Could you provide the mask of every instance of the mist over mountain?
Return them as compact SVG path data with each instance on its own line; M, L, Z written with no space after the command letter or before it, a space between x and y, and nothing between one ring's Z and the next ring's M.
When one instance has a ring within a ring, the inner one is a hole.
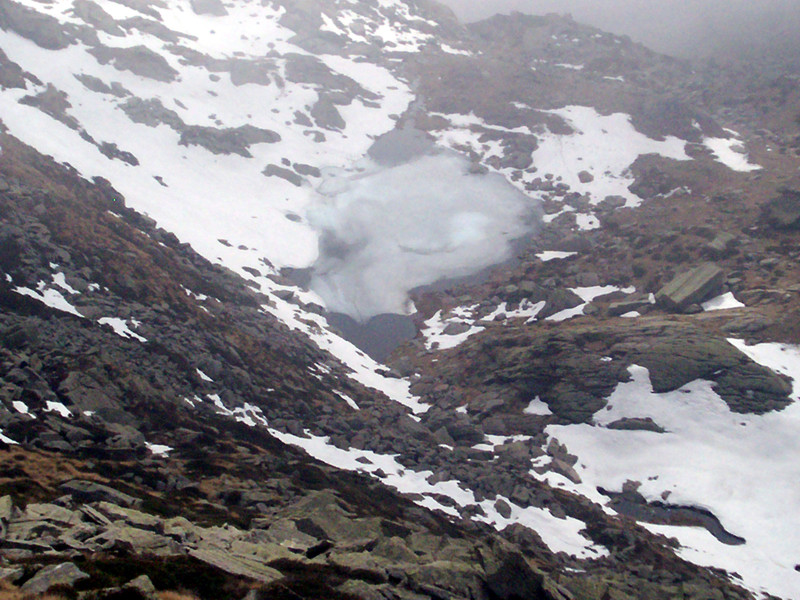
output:
M800 4L795 0L765 0L757 2L741 0L612 0L599 2L591 0L443 0L463 21L473 21L487 18L493 14L517 11L534 14L559 13L571 13L576 20L619 34L626 35L658 51L681 57L719 57L796 51L799 45L800 23Z

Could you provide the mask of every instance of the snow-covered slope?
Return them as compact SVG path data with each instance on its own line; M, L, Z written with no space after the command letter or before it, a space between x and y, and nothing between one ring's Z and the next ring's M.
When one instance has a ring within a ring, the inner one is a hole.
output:
M541 506L532 506L499 490L488 496L475 485L481 475L457 473L450 431L412 389L412 378L397 377L330 329L319 305L345 312L354 306L368 316L387 311L412 312L407 290L440 277L465 275L512 256L503 238L524 236L540 202L547 208L544 224L578 237L601 227L601 215L639 207L646 199L634 192L634 165L644 157L684 164L697 161L745 174L758 168L730 134L698 126L657 135L645 129L624 106L586 106L580 97L543 104L510 86L492 115L476 99L489 91L474 89L476 110L462 94L449 105L429 89L473 62L486 71L481 45L428 3L385 0L310 2L228 0L14 2L1 0L0 45L4 53L0 116L9 133L83 175L106 179L132 206L210 260L238 273L264 294L261 308L345 363L354 381L378 391L408 411L405 428L428 427L441 443L428 451L424 468L404 465L399 447L349 447L316 431L313 422L292 433L272 428L255 406L228 407L215 392L206 397L221 413L253 427L268 427L275 437L341 469L362 471L414 497L420 505L502 527L518 522L538 532L550 550L589 559L606 556L608 550L583 533L585 521ZM597 486L617 490L628 478L643 481L641 492L649 501L669 490L674 501L707 508L747 544L724 548L685 528L651 526L682 541L686 559L739 572L747 587L789 597L799 583L790 552L795 536L773 547L769 512L776 502L789 502L799 490L791 483L772 494L762 491L794 476L789 458L766 470L770 455L757 452L770 426L790 445L794 406L783 413L744 418L747 447L729 445L739 417L726 411L707 383L695 380L677 392L654 394L643 371L634 369L632 383L621 383L593 424L549 425L547 435L581 457L573 472L580 484L548 471L534 435L468 433L477 436L467 447L470 467L490 473L502 454L523 449L530 476L603 504ZM630 281L595 280L564 288L573 305L543 314L546 302L497 298L438 311L425 321L423 347L433 353L455 348L495 326L553 325L584 316L594 300L606 295L636 293ZM422 129L437 146L388 169L365 157L375 141L398 126ZM69 287L55 265L48 277L13 290L69 314L82 316L73 301L82 293ZM616 70L596 72L580 63L540 60L527 66L525 76L593 77L622 94L629 84ZM146 344L136 315L104 315L95 321L125 338ZM616 431L603 427L610 418L653 418L668 434ZM737 481L756 469L763 474L761 491L730 498L719 480ZM286 277L284 269L328 269L334 274L306 291ZM702 442L711 446L715 477L703 477L708 466L683 460ZM543 246L538 261L569 264L577 252ZM465 430L472 426L465 400L459 409L441 408ZM524 414L541 418L553 416L537 396ZM321 256L335 222L335 262ZM586 40L559 37L553 42L571 52ZM692 192L679 187L657 194L662 199ZM360 410L353 398L334 390L354 412ZM740 348L762 362L760 349ZM646 454L635 450L658 435ZM308 373L319 379L324 364Z

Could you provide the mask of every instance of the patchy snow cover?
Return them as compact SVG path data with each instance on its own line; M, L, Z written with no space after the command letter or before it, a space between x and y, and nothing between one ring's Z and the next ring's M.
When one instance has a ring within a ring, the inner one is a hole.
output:
M743 145L736 137L728 138L712 138L706 137L703 141L704 146L711 150L717 160L732 170L740 172L749 172L761 169L760 165L749 162L748 156L746 150Z
M334 393L344 400L352 409L356 410L360 410L360 408L356 402L351 397L344 393L338 390L334 390Z
M128 323L135 327L139 325L139 322L134 319L127 321L120 318L105 317L99 319L98 323L102 325L107 325L111 327L118 336L126 338L135 339L143 343L147 342L147 339L131 330Z
M545 251L535 254L542 262L546 262L559 259L565 259L577 255L577 252L555 251Z
M329 351L353 371L348 375L363 385L381 392L390 399L407 407L414 413L426 412L430 408L410 392L410 384L408 380L388 377L383 374L381 365L346 340L333 334L325 328L327 324L323 317L310 313L300 313L294 305L275 297L272 305L263 305L262 310L279 318L292 329L304 333L321 348Z
M46 282L40 281L37 286L36 291L26 287L16 287L11 290L18 294L31 297L54 309L74 315L83 318L76 308L66 299L60 291L52 288L48 288Z
M734 296L732 292L728 292L704 302L701 306L706 311L710 311L732 309L746 307L743 303L737 300Z
M55 401L47 401L46 404L45 412L54 412L58 413L61 417L68 418L72 416L71 412L63 403Z
M782 508L794 506L800 496L800 437L800 347L775 344L748 346L736 339L729 342L765 366L794 378L794 404L782 411L759 415L732 413L708 381L695 381L674 392L654 394L646 368L630 367L632 381L620 384L608 400L608 406L594 416L594 425L548 426L546 433L566 445L570 452L582 457L575 468L583 481L578 491L598 501L596 486L619 491L627 479L641 482L639 490L648 500L705 508L715 515L726 530L747 540L741 547L722 544L705 531L687 527L647 526L651 529L677 538L682 545L681 556L698 564L722 568L740 575L745 585L753 590L793 599L800 586L800 574L794 568L800 561L800 515ZM624 417L651 418L667 432L610 430L603 426Z
M195 369L197 374L201 379L202 380L208 382L213 382L214 380L203 372L203 371L198 368Z
M15 441L9 438L2 433L2 429L0 429L0 442L11 445L18 445L18 442Z
M495 507L496 500L484 500L478 504L472 491L465 488L461 482L453 480L430 484L427 479L434 473L430 471L417 472L402 466L393 455L384 455L365 450L351 449L344 450L331 445L328 438L315 436L301 437L271 429L270 433L282 442L300 447L313 457L326 463L342 469L367 473L377 477L376 472L381 471L380 481L402 493L422 495L415 503L427 508L441 511L452 516L459 516L453 507L442 504L433 495L447 496L460 506L480 505L486 515L473 517L479 521L489 523L499 531L514 523L520 523L536 531L553 552L564 552L583 558L593 558L609 554L604 548L595 545L579 533L586 524L573 518L560 519L553 516L548 510L534 507L521 508L506 498L502 498L511 508L510 518L503 518Z
M581 213L577 213L575 216L576 224L579 230L584 231L589 231L599 229L601 225L599 220L596 216L589 214Z
M538 149L533 154L534 164L540 173L551 173L562 177L563 182L573 191L588 195L594 205L609 196L620 196L626 199L626 206L638 206L642 200L627 188L635 181L629 169L638 157L645 154L656 154L676 160L691 160L685 151L685 141L669 135L664 141L656 141L637 131L631 122L629 115L618 112L604 117L591 107L579 106L568 106L560 109L547 111L564 119L576 132L571 135L559 135L550 133L540 136ZM593 177L593 181L586 183L581 182L578 175L582 171L588 171Z
M456 347L465 341L470 337L484 330L484 327L476 326L467 319L460 317L453 316L446 319L442 317L442 311L440 310L429 319L424 322L425 327L421 331L425 341L426 349L430 350L434 349L444 350ZM447 327L458 325L466 329L455 334L446 332Z
M549 415L553 414L548 405L544 403L538 396L532 400L524 410L523 409L524 414L541 415Z
M33 418L37 418L34 414L30 412L29 407L22 401L17 400L12 402L12 406L17 412L31 416Z
M161 456L166 457L173 448L167 445L162 445L145 442L145 445L150 452L155 456Z
M580 297L584 303L572 308L563 310L553 315L549 316L546 320L551 321L563 321L578 316L583 315L585 307L596 298L608 294L618 291L627 294L635 293L635 287L621 288L610 285L605 286L597 286L570 288L570 290Z
M70 294L79 294L79 292L67 283L64 273L57 272L53 274L53 284L59 287ZM50 264L51 268L57 268L59 265Z

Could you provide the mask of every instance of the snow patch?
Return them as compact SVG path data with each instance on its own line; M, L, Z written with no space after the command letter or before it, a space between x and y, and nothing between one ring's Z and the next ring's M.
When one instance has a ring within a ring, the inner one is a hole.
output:
M800 437L800 403L796 402L783 410L760 415L734 413L714 391L712 382L697 380L673 392L654 394L646 368L630 367L632 381L620 384L608 399L608 406L594 415L594 425L550 425L545 431L582 458L576 468L588 493L599 486L618 491L627 479L641 482L640 493L649 500L675 504L701 507L711 511L728 531L747 540L743 546L725 545L697 528L648 526L652 530L664 532L681 542L680 556L702 565L719 567L739 574L749 589L793 599L800 586L800 575L793 566L800 563L800 515L782 508L794 506L800 494ZM729 341L763 365L793 377L795 383L794 398L798 399L800 376L800 347L776 344L749 346L738 340ZM650 418L667 432L611 430L602 426L622 418Z

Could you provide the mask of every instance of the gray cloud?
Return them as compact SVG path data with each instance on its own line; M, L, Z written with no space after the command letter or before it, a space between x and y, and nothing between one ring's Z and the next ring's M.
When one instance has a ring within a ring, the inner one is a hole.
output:
M796 52L800 49L800 1L796 0L439 0L453 9L463 21L480 20L498 12L520 11L534 14L555 13L571 13L577 20L614 33L628 35L656 50L682 57L771 52L775 51Z

